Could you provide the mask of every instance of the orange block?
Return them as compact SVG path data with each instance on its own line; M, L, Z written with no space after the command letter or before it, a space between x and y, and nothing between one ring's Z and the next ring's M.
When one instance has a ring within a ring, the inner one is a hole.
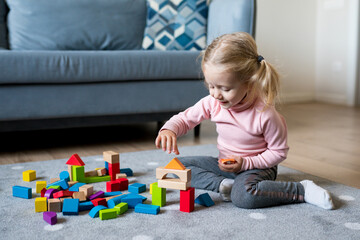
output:
M236 163L237 162L233 159L220 159L221 163L222 163L227 165Z
M186 169L184 165L182 164L178 158L173 158L165 167L165 169L171 169L184 170Z

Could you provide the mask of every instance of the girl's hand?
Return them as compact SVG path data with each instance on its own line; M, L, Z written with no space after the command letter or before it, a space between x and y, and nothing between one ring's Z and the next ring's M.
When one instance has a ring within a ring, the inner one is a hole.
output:
M163 151L167 151L170 154L172 152L179 156L179 153L177 145L177 138L176 134L172 131L168 130L164 129L166 130L162 130L158 135L155 141L155 144L157 148L160 148L160 143L163 150Z
M228 158L231 158L235 160L236 162L232 164L225 164L220 161L220 158L218 161L218 165L221 171L229 172L238 173L241 169L243 161L242 157L238 156L231 156Z

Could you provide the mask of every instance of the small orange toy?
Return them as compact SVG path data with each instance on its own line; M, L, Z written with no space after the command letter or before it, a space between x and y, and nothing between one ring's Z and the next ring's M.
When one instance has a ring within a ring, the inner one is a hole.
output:
M233 159L220 159L221 163L222 163L227 165L236 163L237 162Z

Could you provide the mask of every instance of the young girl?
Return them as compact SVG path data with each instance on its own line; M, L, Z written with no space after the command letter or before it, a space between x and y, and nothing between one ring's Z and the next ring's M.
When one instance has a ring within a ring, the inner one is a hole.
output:
M308 180L297 182L277 182L277 165L286 159L288 150L287 139L287 127L284 119L276 110L274 106L279 90L279 76L273 66L257 53L257 47L253 38L247 33L240 32L217 37L205 50L202 57L202 68L205 78L205 83L209 91L210 95L202 99L193 106L173 117L164 125L155 141L156 146L169 153L173 152L178 155L177 137L185 134L205 119L210 119L215 122L218 134L217 145L219 152L219 158L205 156L199 157L184 157L179 159L186 167L192 169L192 187L219 192L224 201L232 201L237 207L250 209L266 207L284 204L308 202L325 209L334 209L330 193ZM235 163L230 164L222 163L219 159L234 159Z

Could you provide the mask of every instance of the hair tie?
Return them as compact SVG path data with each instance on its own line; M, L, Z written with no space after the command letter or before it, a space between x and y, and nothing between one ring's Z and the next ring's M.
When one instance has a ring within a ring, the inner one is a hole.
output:
M260 55L258 55L257 60L257 62L261 63L262 60L264 60L264 57Z

